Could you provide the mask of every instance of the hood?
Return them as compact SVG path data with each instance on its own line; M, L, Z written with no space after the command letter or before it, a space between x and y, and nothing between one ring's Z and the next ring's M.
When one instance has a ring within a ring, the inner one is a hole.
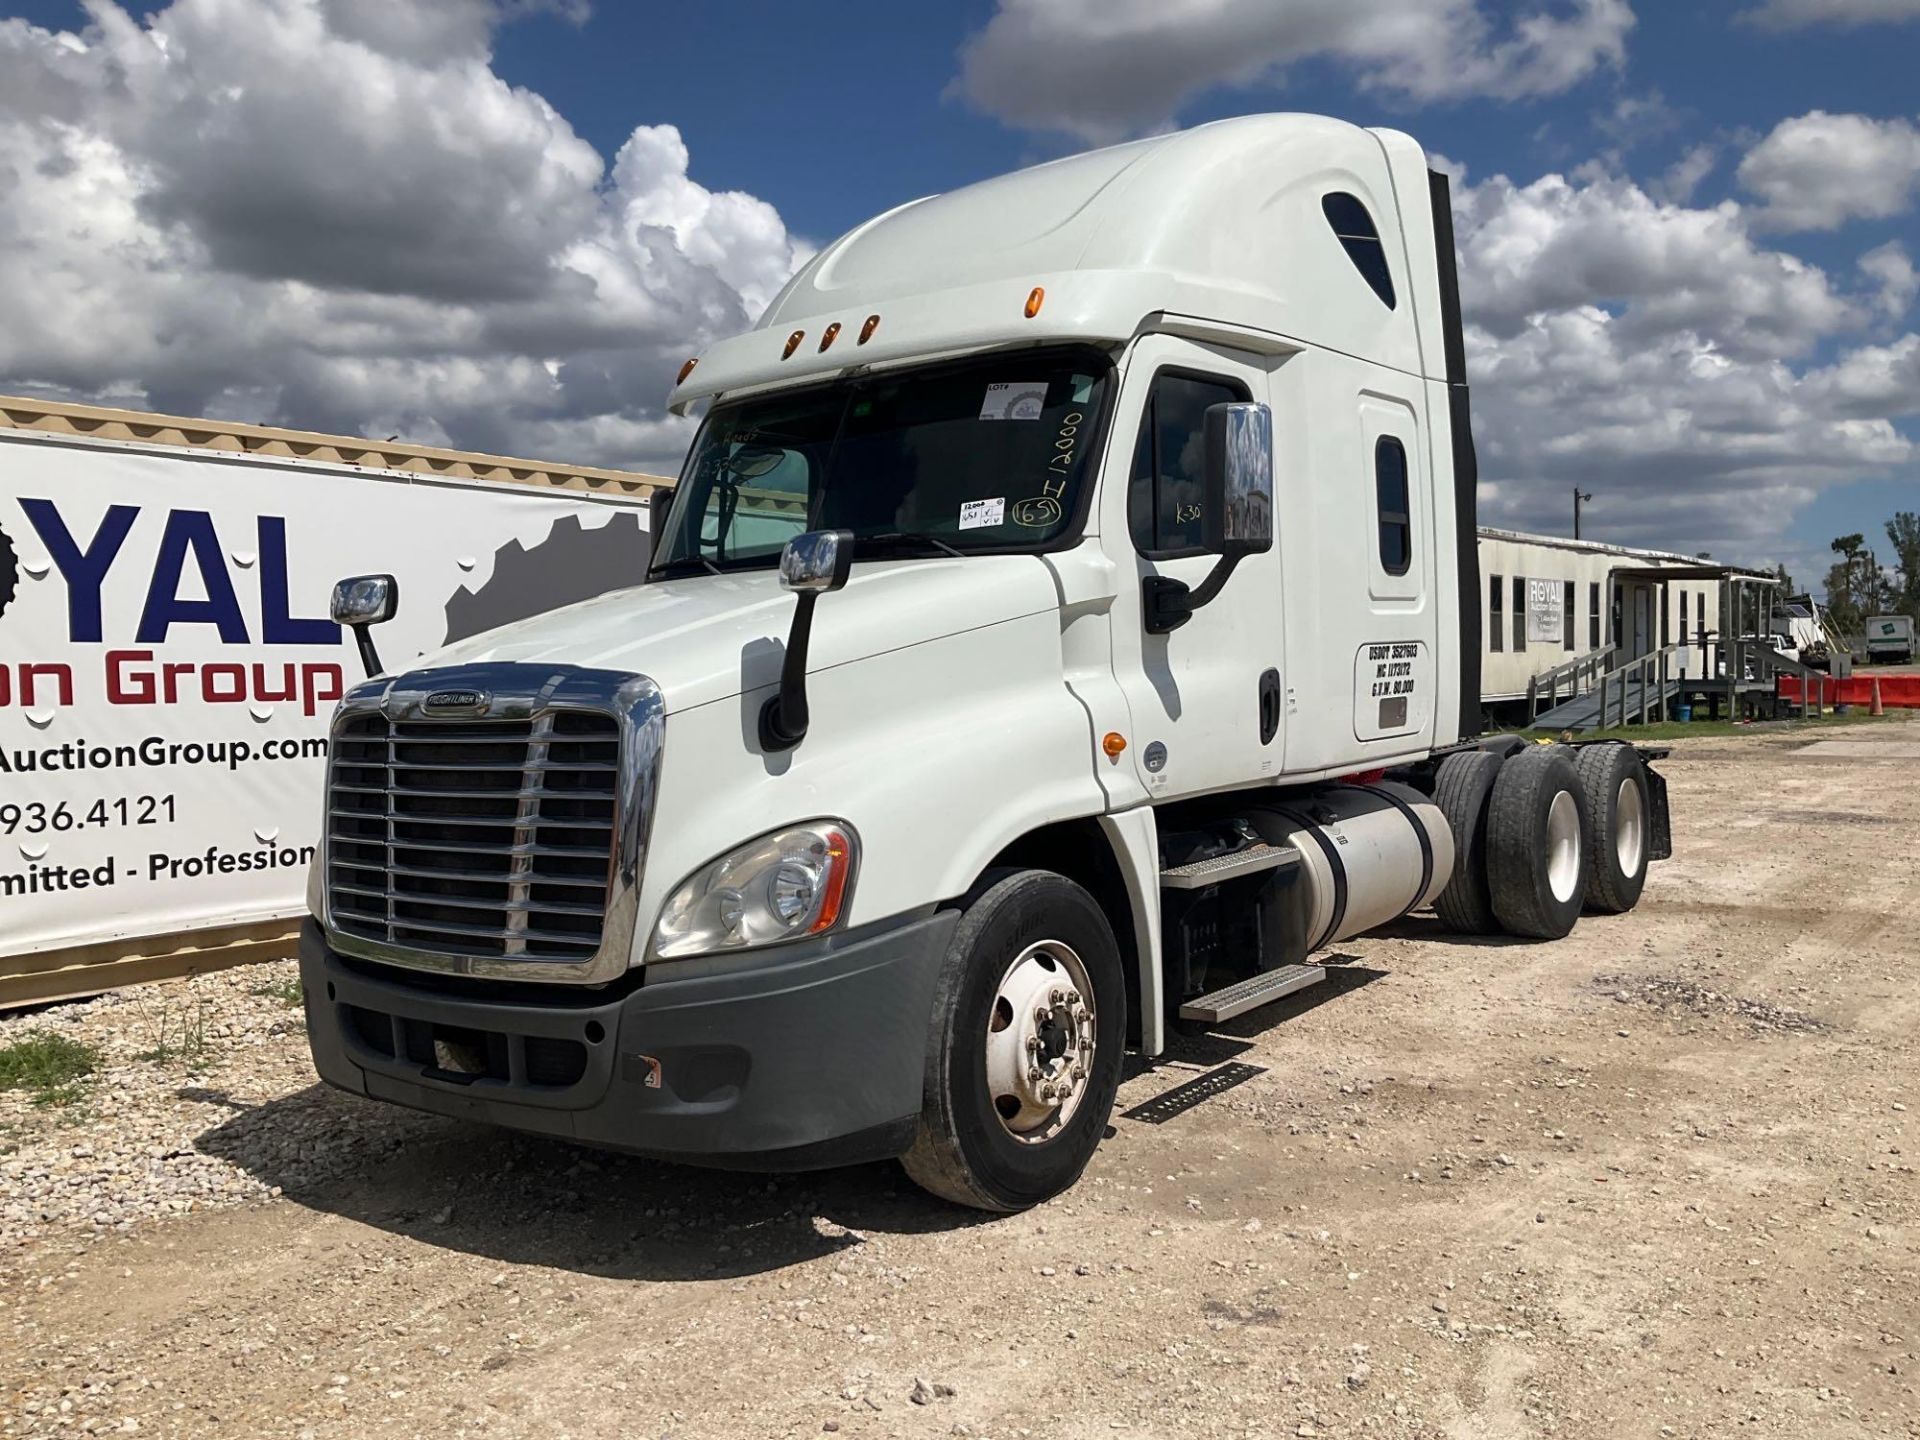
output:
M618 590L490 631L428 654L407 669L495 662L539 663L548 661L645 674L661 687L668 714L777 682L796 602L770 568L678 579ZM857 563L844 590L818 598L807 659L810 674L878 654L1059 607L1059 594L1050 569L1038 555L993 555Z

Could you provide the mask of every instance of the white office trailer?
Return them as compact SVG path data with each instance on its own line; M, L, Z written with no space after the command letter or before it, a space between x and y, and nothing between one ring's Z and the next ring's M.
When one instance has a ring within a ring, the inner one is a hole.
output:
M1107 1127L1127 1048L1158 1055L1176 1024L1217 1024L1324 979L1313 953L1428 904L1458 930L1556 939L1587 909L1625 911L1669 843L1664 785L1632 746L1483 743L1476 487L1447 183L1409 136L1306 115L1249 116L1064 159L893 209L820 250L749 332L719 341L680 371L669 405L705 417L661 522L648 583L395 665L351 689L334 721L324 845L300 947L310 1038L323 1079L365 1097L649 1154L795 1169L896 1155L926 1188L967 1205L1018 1210L1071 1185ZM383 576L342 586L336 616L375 638L394 601Z
M0 1004L43 1000L161 971L144 962L186 945L266 944L298 912L324 820L317 805L333 706L362 673L352 639L327 614L332 583L345 571L378 569L396 574L409 606L379 643L397 664L479 632L643 578L647 560L646 501L657 477L255 426L0 396Z
M1674 645L1670 671L1680 680L1708 679L1716 663L1714 642L1721 634L1722 587L1729 577L1762 578L1759 573L1684 554L1481 527L1478 532L1482 592L1482 699L1495 719L1524 720L1519 709L1537 680L1579 658L1611 650L1613 666Z

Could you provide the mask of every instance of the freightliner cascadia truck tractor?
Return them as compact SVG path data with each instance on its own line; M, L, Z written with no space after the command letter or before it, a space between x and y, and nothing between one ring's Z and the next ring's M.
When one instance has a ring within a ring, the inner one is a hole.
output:
M1321 979L1314 952L1428 905L1459 932L1559 938L1584 910L1625 911L1670 843L1665 788L1636 748L1478 742L1480 637L1473 456L1447 185L1409 136L1300 114L1241 118L1056 161L889 211L820 251L747 333L717 343L681 370L669 406L705 414L677 485L655 513L648 582L466 640L401 673L378 673L377 627L397 602L385 576L343 581L334 600L374 675L339 704L301 964L314 1057L326 1082L380 1101L673 1160L754 1168L813 1168L891 1156L938 1196L997 1211L1030 1207L1074 1183L1110 1120L1126 1049L1154 1057L1177 1025L1220 1023Z

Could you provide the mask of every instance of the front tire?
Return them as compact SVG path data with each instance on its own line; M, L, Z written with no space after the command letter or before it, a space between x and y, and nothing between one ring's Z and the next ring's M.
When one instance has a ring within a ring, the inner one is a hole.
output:
M1644 766L1635 750L1621 742L1579 747L1574 762L1583 787L1587 809L1587 881L1584 899L1589 910L1616 915L1632 910L1640 897L1646 877L1652 813Z
M1105 1131L1119 1084L1126 1025L1126 988L1117 944L1104 914L1084 888L1053 872L1021 869L995 878L967 906L954 931L935 988L921 1114L915 1140L901 1164L922 1188L956 1203L990 1211L1013 1212L1041 1203L1075 1184Z
M1553 745L1535 745L1515 755L1500 768L1490 800L1488 851L1490 893L1494 911L1509 934L1528 938L1559 939L1571 931L1581 912L1586 893L1586 796L1580 778L1567 749Z

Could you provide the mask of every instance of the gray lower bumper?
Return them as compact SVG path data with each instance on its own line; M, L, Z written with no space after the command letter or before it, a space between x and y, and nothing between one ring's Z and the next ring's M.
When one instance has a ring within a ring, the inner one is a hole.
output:
M389 969L370 974L335 955L315 921L306 922L299 947L310 1041L320 1076L343 1090L435 1113L676 1160L753 1168L804 1169L895 1155L908 1147L922 1100L925 1049L935 976L956 916L944 912L772 950L750 967L676 980L669 966L626 995L596 1004L588 993L536 1004L501 984L479 998L449 994Z

